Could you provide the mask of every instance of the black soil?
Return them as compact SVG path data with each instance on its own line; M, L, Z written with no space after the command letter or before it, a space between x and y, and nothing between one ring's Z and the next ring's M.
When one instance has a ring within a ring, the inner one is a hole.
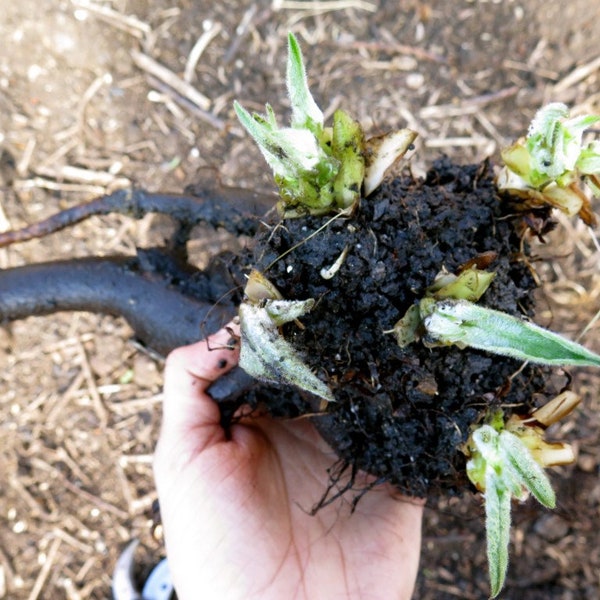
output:
M353 217L335 219L311 238L331 217L310 217L273 224L255 239L254 262L288 299L316 298L318 302L312 312L301 319L305 329L291 323L283 331L314 371L329 385L337 399L313 420L321 433L335 450L344 465L365 470L380 480L388 481L407 494L419 496L460 491L468 485L464 473L465 457L458 448L468 438L470 425L483 418L489 406L505 407L505 412L526 412L531 408L534 394L544 393L544 377L540 368L528 367L513 377L522 365L518 361L455 347L428 349L418 342L400 350L392 335L385 334L423 294L443 265L450 273L483 253L497 253L489 268L498 274L479 303L515 315L533 316L535 284L529 268L519 252L521 242L508 208L495 192L491 173L487 165L457 166L440 159L422 181L407 177L392 180L363 202ZM297 414L298 408L273 394L268 409L275 414ZM331 266L346 246L350 250L338 273L329 281L320 276L320 270Z

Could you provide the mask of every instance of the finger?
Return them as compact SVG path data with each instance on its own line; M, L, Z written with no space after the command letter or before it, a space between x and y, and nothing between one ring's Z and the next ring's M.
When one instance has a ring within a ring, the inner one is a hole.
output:
M204 430L203 436L214 436L219 432L224 435L220 426L220 415L218 407L206 392L212 383L236 365L239 357L239 344L235 329L228 327L195 344L177 349L168 356L165 369L163 420L161 435L166 441L172 440L176 443L183 441L194 431L197 437L199 430ZM211 432L210 428L218 428Z

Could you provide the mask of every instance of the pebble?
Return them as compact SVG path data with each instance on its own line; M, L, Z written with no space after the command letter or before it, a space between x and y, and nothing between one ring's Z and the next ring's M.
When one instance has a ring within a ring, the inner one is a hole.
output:
M420 88L424 85L425 79L421 73L415 72L409 74L406 78L406 86L410 89L416 90Z
M537 520L534 526L534 531L544 539L549 542L555 542L565 537L569 531L569 523L559 516L554 514L545 514Z

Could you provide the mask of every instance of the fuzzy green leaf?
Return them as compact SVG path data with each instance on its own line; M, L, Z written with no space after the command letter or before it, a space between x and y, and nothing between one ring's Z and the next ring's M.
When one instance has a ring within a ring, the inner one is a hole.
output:
M510 528L511 494L498 479L494 470L488 466L486 477L485 505L486 521L486 531L487 553L491 592L491 597L495 598L500 592L504 584L508 563L508 549L510 537Z
M556 498L549 479L542 467L538 464L522 441L514 434L504 429L500 434L500 449L505 457L505 463L514 473L524 487L533 494L540 503L548 508L554 508L556 503Z
M531 124L526 144L532 159L532 178L537 185L537 180L551 179L555 180L574 169L579 156L582 150L581 146L583 132L598 121L600 117L592 115L586 115L567 119L569 112L567 106L561 103L551 103L539 110L536 114Z
M276 123L273 122L274 116L269 106L267 110L267 116L262 118L258 115L252 115L236 101L234 101L234 109L239 120L257 144L270 167L276 175L283 176L288 174L287 166L282 159L273 142L272 135L277 129Z
M421 313L428 336L423 340L431 345L443 345L456 344L460 347L471 347L497 354L535 363L553 365L600 366L600 356L580 345L565 338L522 319L463 300L447 300L431 303L430 299L424 299L421 303Z
M240 305L239 310L241 337L240 367L250 375L261 381L296 386L328 401L334 401L334 397L327 385L318 378L302 360L294 348L279 333L277 324L291 320L307 312L315 302L311 300L303 301L265 300L262 306L245 302ZM268 313L270 308L273 314Z
M307 128L316 135L321 135L324 119L322 112L316 103L309 89L301 49L295 36L289 32L288 39L288 57L286 79L287 87L292 109L292 126L296 128Z
M491 420L474 429L468 441L468 451L471 459L467 462L467 474L472 483L480 490L484 492L486 519L487 554L492 597L497 596L503 586L508 563L508 553L510 522L511 498L524 500L529 492L546 507L553 508L555 504L555 496L548 478L527 447L527 440L505 429L502 412L498 412L489 416Z
M594 195L600 195L598 180L600 173L600 145L594 141L583 148L583 132L600 121L600 115L586 115L570 118L567 106L561 103L551 103L540 109L536 114L530 126L527 138L519 140L509 148L501 151L505 165L499 172L496 182L498 189L506 190L523 199L523 208L547 205L558 208L569 215L578 214L587 225L594 226L596 221L586 194L580 186L581 180L585 180Z
M576 165L582 174L587 175L600 175L600 141L594 141L584 148L579 157Z
M285 206L293 206L301 204L310 209L324 210L333 203L333 187L331 182L339 171L339 162L324 151L314 134L307 129L295 128L278 128L272 110L267 105L267 115L252 115L238 103L234 101L234 109L241 123L252 136L275 175L275 179L279 186L282 199Z

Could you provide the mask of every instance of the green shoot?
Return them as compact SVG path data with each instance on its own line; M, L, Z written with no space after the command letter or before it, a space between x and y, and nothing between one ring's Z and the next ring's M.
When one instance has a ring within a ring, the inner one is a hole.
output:
M292 128L305 128L311 131L316 135L321 135L323 131L324 116L314 99L309 89L301 50L297 40L293 34L288 35L288 59L286 77L286 83L292 109Z
M271 106L266 105L266 115L251 114L238 103L234 101L234 109L241 123L254 139L272 170L280 192L279 210L286 217L297 217L308 213L317 215L330 212L351 210L359 203L362 190L367 195L378 187L390 167L407 152L417 134L407 129L365 141L362 126L343 111L338 109L334 114L332 127L325 127L323 114L309 90L301 49L295 37L289 33L286 82L292 110L291 127L279 128Z
M600 356L580 345L530 322L489 308L479 306L466 300L451 300L428 302L421 301L422 324L426 332L424 342L429 345L444 345L455 344L461 347L469 347L540 364L564 366L568 365L581 366L600 366Z
M566 391L526 419L513 415L505 423L501 412L493 413L488 422L473 429L464 450L468 457L467 474L472 483L484 494L486 518L487 553L492 597L496 597L503 587L508 563L511 499L523 500L531 493L544 507L555 507L555 495L543 467L572 462L575 456L567 444L546 442L543 438L544 428L568 414L578 405L579 397ZM419 302L410 307L392 330L401 348L419 339L427 346L456 345L461 348L470 347L522 360L552 365L600 366L600 357L578 344L522 319L475 304L485 292L494 278L494 273L471 267L455 275L442 270Z
M594 224L595 218L590 207L589 199L579 183L582 179L596 196L600 196L600 144L596 141L583 146L583 132L600 121L600 116L591 115L569 118L569 109L562 103L551 103L539 110L531 124L526 138L519 140L501 153L506 166L500 172L497 181L498 188L523 198L525 207L549 205L558 208L570 216L579 214L587 224Z
M259 303L243 302L239 308L241 339L240 367L249 374L260 381L295 386L307 391L329 402L335 399L326 384L316 377L293 348L278 331L278 327L284 323L295 320L310 310L315 303L312 299L301 301L273 300L266 299Z
M278 329L284 324L296 320L311 310L316 302L312 299L302 300L284 300L278 289L259 271L254 270L250 273L245 289L245 298L239 308L239 317L241 338L240 367L249 374L260 381L295 386L321 398L325 402L335 401L329 387L317 377L304 362L292 345L285 340Z
M539 463L530 448L533 438L537 438L537 446L546 444L542 439L543 430L522 425L515 426L511 417L505 426L502 416L502 412L493 414L490 423L481 425L474 429L466 445L466 452L470 458L467 464L467 474L472 483L484 493L486 520L487 554L492 598L498 595L504 584L508 563L511 499L525 500L530 493L543 505L554 509L556 501L554 492L543 468L547 463Z
M409 308L404 317L397 322L392 330L401 348L419 339L429 347L455 345L461 348L470 347L500 355L547 365L600 366L600 356L558 334L545 329L523 319L508 314L475 304L491 283L494 274L471 267L458 276L442 272L428 289L424 298Z

